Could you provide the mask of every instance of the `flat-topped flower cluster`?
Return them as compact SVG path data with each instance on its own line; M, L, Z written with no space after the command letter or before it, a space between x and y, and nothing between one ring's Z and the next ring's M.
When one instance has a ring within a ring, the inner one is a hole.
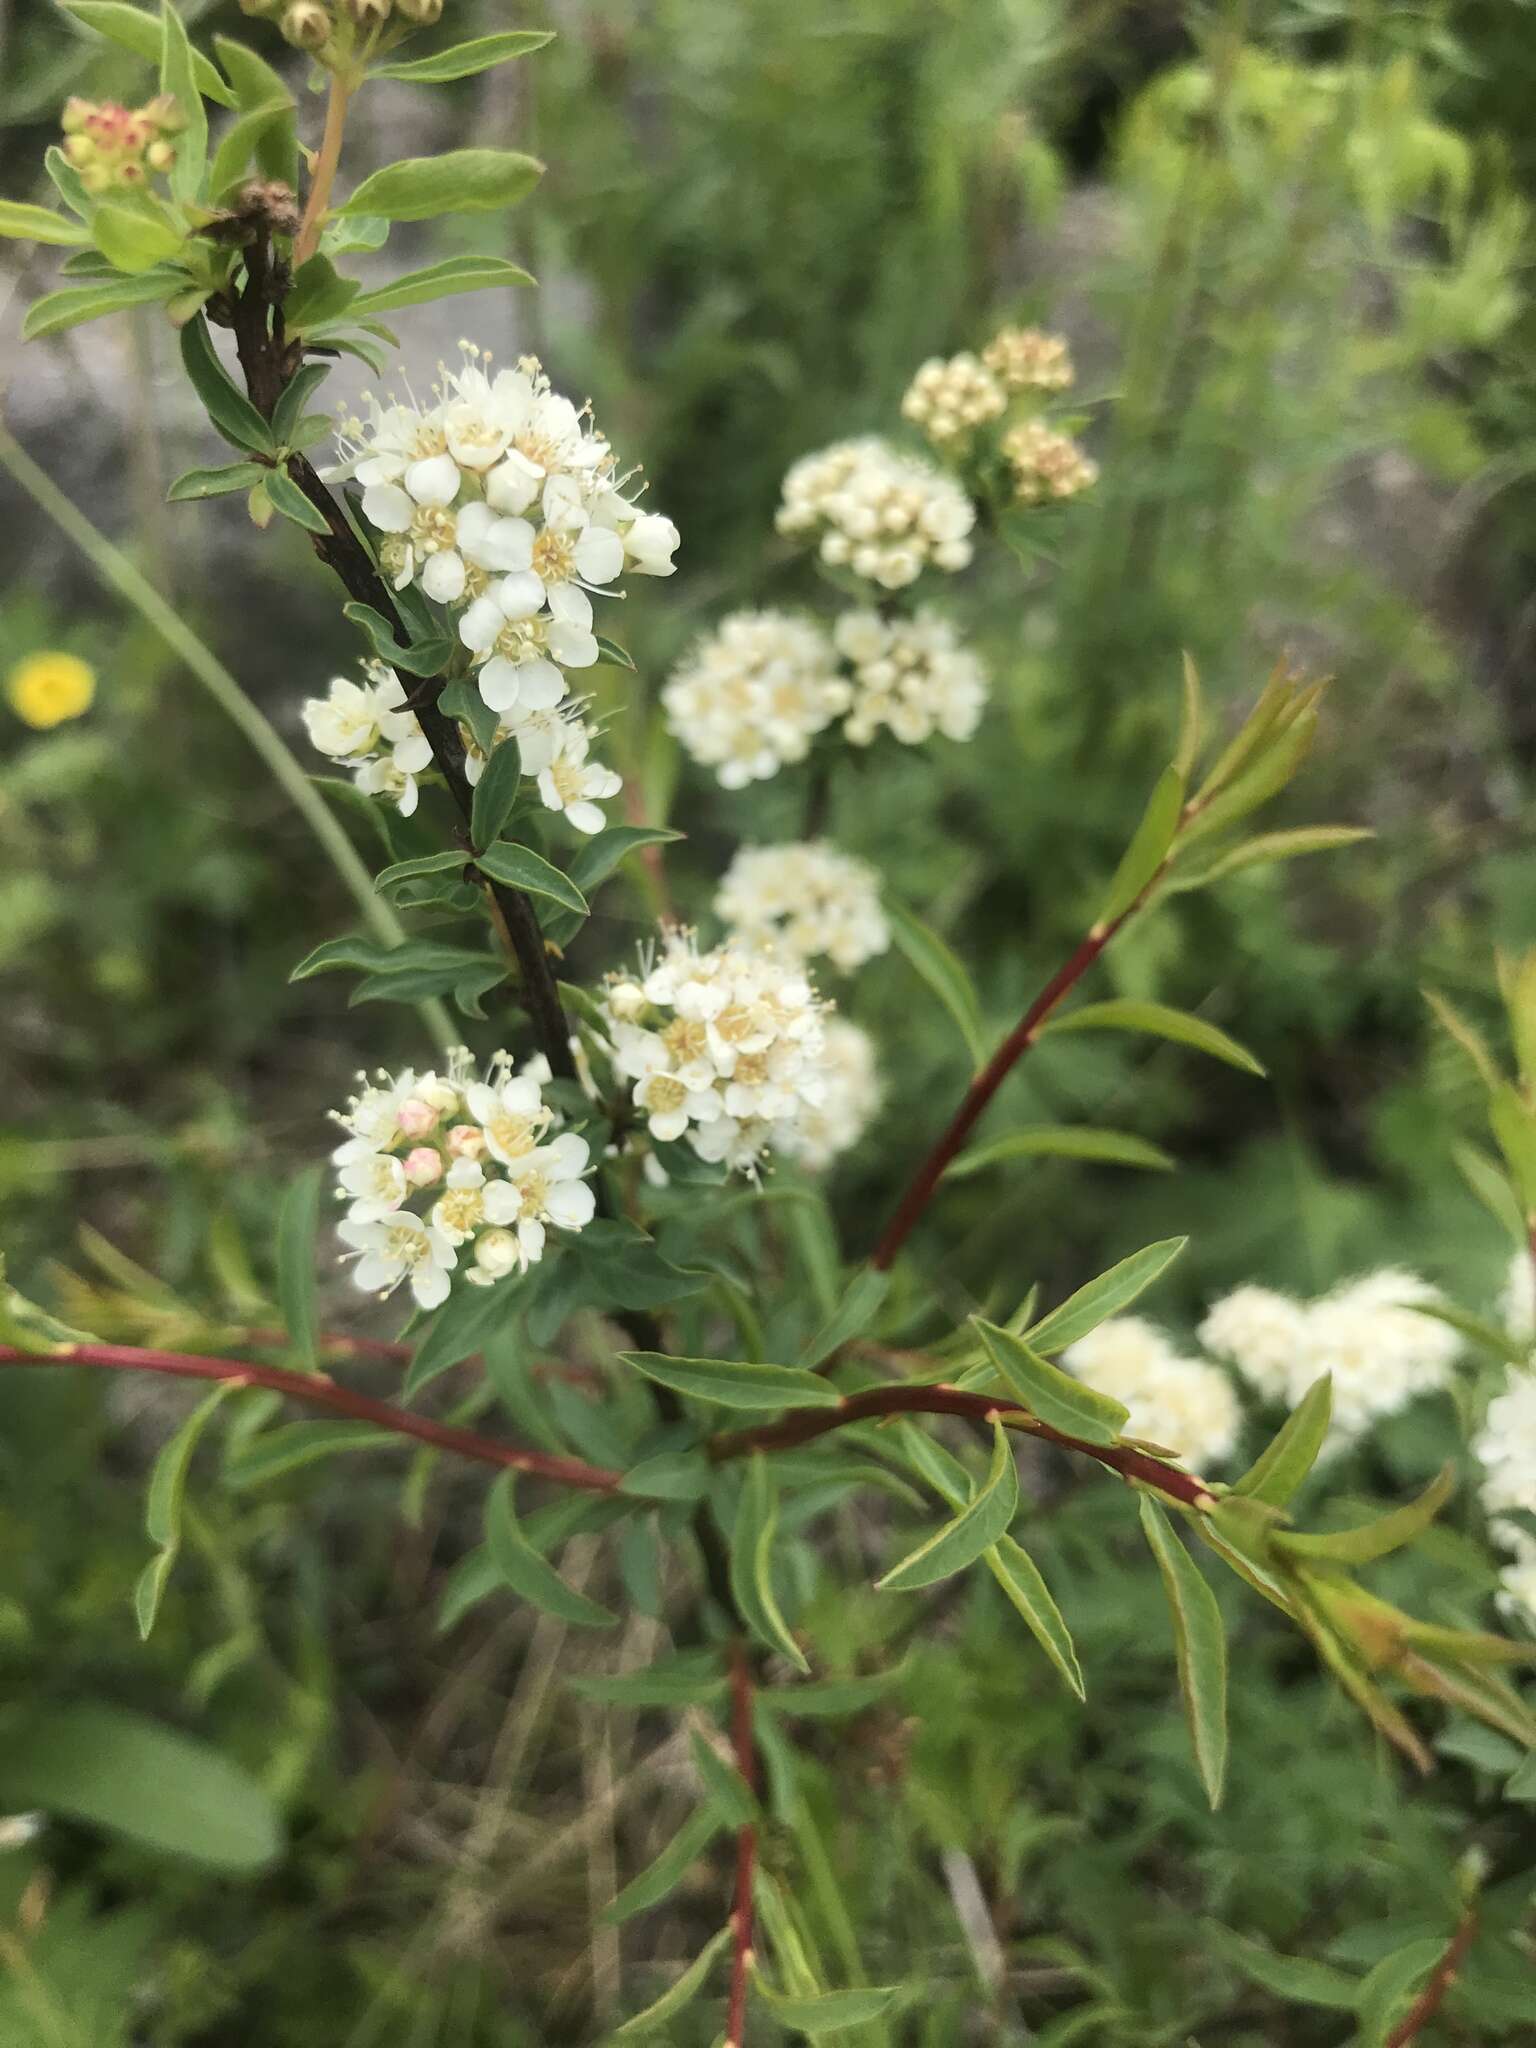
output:
M817 535L820 560L893 591L908 587L928 566L951 573L966 568L972 560L976 507L958 482L944 470L876 435L839 442L797 461L785 475L776 527L784 535Z
M714 899L713 909L722 922L751 944L772 945L805 961L825 957L841 973L849 973L889 948L892 935L880 902L880 879L875 869L824 840L741 847L732 859Z
M339 1199L349 1205L338 1232L355 1257L354 1279L363 1290L386 1295L405 1282L421 1309L431 1309L446 1299L456 1269L472 1284L487 1285L542 1258L549 1226L579 1232L594 1214L595 1198L586 1180L590 1150L582 1137L559 1129L559 1114L542 1099L549 1070L541 1055L517 1071L508 1052L495 1053L484 1078L476 1078L471 1054L460 1047L449 1056L445 1072L359 1075L360 1090L335 1117L349 1135L333 1154Z

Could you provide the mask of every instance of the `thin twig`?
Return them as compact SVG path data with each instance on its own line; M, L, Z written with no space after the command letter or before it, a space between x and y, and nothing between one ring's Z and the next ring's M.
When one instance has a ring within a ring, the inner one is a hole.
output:
M346 74L332 73L321 146L316 158L304 212L294 247L294 269L299 268L316 251L339 162L353 82Z
M1457 1978L1461 1965L1477 1931L1478 1915L1475 1906L1469 1905L1465 1910L1444 1953L1425 1986L1404 2018L1386 2039L1383 2048L1407 2048L1436 2015Z
M732 1965L724 2048L743 2048L750 1969L753 1961L753 1895L757 1855L757 1828L750 1820L738 1831L734 1901L732 1913ZM736 1769L755 1798L758 1788L758 1773L753 1724L754 1708L751 1664L744 1643L736 1638L730 1648L730 1675L732 1710L732 1739Z

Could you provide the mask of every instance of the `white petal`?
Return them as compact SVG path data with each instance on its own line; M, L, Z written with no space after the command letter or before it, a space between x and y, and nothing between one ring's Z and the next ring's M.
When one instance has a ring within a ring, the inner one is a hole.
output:
M519 665L520 686L519 703L526 710L548 709L559 703L567 693L566 680L552 662L536 657Z
M507 575L497 588L495 595L504 619L516 622L533 617L542 607L544 600L544 586L540 579L525 567Z
M593 606L587 593L574 583L552 585L548 593L548 608L552 617L562 622L590 628L593 618Z
M585 1140L573 1133L565 1132L554 1138L545 1150L551 1155L551 1168L557 1178L563 1181L577 1178L586 1170L590 1159L590 1150Z
M412 463L406 471L404 479L405 489L418 506L445 507L452 503L458 492L461 480L459 468L450 454L446 453Z
M493 656L479 672L478 680L480 695L487 706L498 713L509 710L520 701L524 665L515 664L504 656Z
M590 1185L581 1181L560 1182L549 1189L545 1204L546 1212L552 1222L567 1229L581 1229L595 1214L595 1197Z
M521 514L531 505L538 494L542 476L514 451L504 462L490 472L486 480L486 500L495 512L511 515Z
M449 1274L439 1266L424 1263L413 1269L411 1277L411 1290L418 1304L424 1309L432 1309L441 1304L449 1295L451 1284Z
M393 1286L400 1276L400 1267L376 1253L371 1253L364 1256L354 1268L353 1279L358 1288L371 1293L376 1293Z
M521 1197L517 1189L508 1181L496 1180L487 1184L483 1200L485 1216L491 1223L502 1226L515 1222L521 1210Z
M483 567L494 572L527 572L532 560L533 530L526 520L515 518L497 518L490 526L479 543L478 559Z
M364 516L370 524L380 531L394 533L408 531L414 518L415 506L407 493L396 484L378 484L365 489L362 506Z
M545 1247L546 1233L543 1224L535 1219L528 1218L521 1221L517 1226L517 1237L529 1262L536 1262L541 1258Z
M565 668L582 668L595 664L598 659L599 651L596 640L591 633L582 627L557 620L552 620L547 638L550 655Z
M465 564L456 550L446 550L429 557L422 572L421 581L423 590L429 598L438 603L453 603L463 595L466 578Z
M589 526L577 542L574 552L575 565L579 574L586 582L603 585L618 576L624 565L624 546L617 534Z
M569 823L584 834L594 835L602 831L606 823L605 815L595 804L585 801L579 801L565 806L564 815Z
M488 651L495 643L504 625L504 616L495 600L488 595L473 600L459 621L459 635L464 645L474 652L481 653Z

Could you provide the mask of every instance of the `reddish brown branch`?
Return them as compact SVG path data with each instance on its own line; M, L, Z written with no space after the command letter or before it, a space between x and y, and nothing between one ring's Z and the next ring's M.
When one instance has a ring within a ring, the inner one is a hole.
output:
M796 1411L775 1423L715 1436L708 1445L710 1458L719 1463L752 1453L797 1447L852 1423L899 1414L946 1414L981 1423L996 1415L1020 1418L1016 1425L1045 1441L1092 1458L1128 1481L1137 1481L1186 1506L1205 1509L1215 1498L1200 1478L1127 1445L1097 1446L1053 1429L1011 1399L969 1392L944 1384L877 1386L844 1397L837 1405Z
M1383 2048L1407 2048L1436 2015L1458 1976L1462 1962L1477 1933L1478 1917L1475 1907L1468 1905L1445 1951L1423 1989L1403 2019L1386 2039Z
M560 1484L600 1492L614 1492L622 1476L618 1472L500 1442L459 1426L442 1423L341 1386L322 1375L309 1375L228 1359L203 1357L113 1345L80 1344L42 1355L0 1345L0 1365L42 1367L71 1365L217 1381L232 1381L265 1388L307 1405L375 1426L475 1461L544 1478Z
M757 1829L750 1820L738 1832L734 1901L732 1913L732 1967L724 2048L743 2048L750 1969L753 1958L753 1896L757 1851ZM730 1663L732 1738L736 1768L755 1798L759 1786L753 1723L753 1692L751 1667L745 1645L738 1639L731 1644Z

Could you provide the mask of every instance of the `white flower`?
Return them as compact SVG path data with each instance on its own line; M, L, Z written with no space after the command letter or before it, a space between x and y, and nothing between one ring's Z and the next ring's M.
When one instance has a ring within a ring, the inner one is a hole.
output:
M606 821L598 803L619 793L623 780L612 770L588 758L591 730L577 721L565 725L559 750L537 776L537 788L546 808L562 813L577 830L590 835L601 831Z
M904 418L921 427L936 444L943 445L965 439L975 428L998 417L1006 408L1008 398L996 375L969 350L949 359L931 358L920 367L904 395L900 409Z
M714 911L723 922L753 941L774 943L803 960L824 956L846 974L889 948L891 934L881 906L877 871L823 840L740 848L729 866L714 899Z
M529 1075L514 1075L503 1069L488 1083L472 1084L465 1089L466 1107L483 1129L487 1148L493 1158L508 1167L537 1148L552 1121L552 1112L543 1102L539 1084Z
M399 1157L385 1152L362 1152L350 1157L340 1166L338 1177L339 1187L351 1200L350 1217L359 1222L377 1221L400 1207L406 1199L408 1183L405 1165Z
M525 1154L511 1163L506 1179L492 1181L485 1189L485 1209L492 1225L513 1230L521 1261L525 1266L543 1257L547 1224L579 1232L595 1213L595 1195L583 1178L589 1168L589 1148L581 1137L563 1132L550 1143Z
M1292 1405L1304 1388L1297 1388L1305 1329L1305 1310L1301 1304L1273 1290L1252 1284L1237 1288L1212 1306L1198 1332L1201 1343L1217 1356L1229 1360L1263 1398Z
M669 728L696 762L714 768L723 787L734 789L775 774L783 765L805 759L813 736L827 727L851 700L848 685L838 674L832 649L817 626L789 614L763 611L731 614L692 650L661 691Z
M1518 1510L1536 1516L1536 1373L1528 1369L1512 1369L1507 1375L1504 1389L1490 1403L1482 1426L1471 1447L1482 1468L1481 1499L1485 1513L1495 1518ZM1503 1542L1513 1525L1499 1525L1495 1520L1493 1533Z
M368 682L362 685L341 677L332 681L328 698L308 700L302 710L311 740L321 752L353 765L355 786L365 794L391 797L405 816L414 812L418 799L417 778L432 765L432 750L419 721L408 705L406 690L396 672L377 660L364 664Z
M889 590L913 583L926 565L955 572L971 561L975 507L954 479L922 458L906 454L881 438L872 436L840 442L795 463L785 477L777 524L779 532L796 535L820 532L820 555L829 566L842 567Z
M952 625L926 606L910 618L884 618L871 611L844 614L834 626L834 643L853 668L854 697L843 731L853 744L868 745L883 725L903 744L920 744L936 732L959 742L973 737L989 692L986 673L979 659L961 643Z
M1241 1409L1226 1373L1204 1361L1179 1356L1162 1332L1140 1317L1110 1318L1063 1352L1063 1363L1084 1382L1125 1405L1129 1412L1127 1432L1173 1452L1197 1470L1219 1465L1232 1455L1241 1429Z
M1031 390L1057 391L1071 387L1075 374L1066 338L1035 328L1006 327L999 331L982 352L982 363L1011 391Z
M327 698L307 700L301 710L310 741L320 752L334 759L345 759L365 756L372 752L379 741L379 710L376 691L344 677L332 678Z
M660 577L675 574L675 565L671 559L680 542L679 530L671 519L659 514L639 513L622 533L626 560L636 573Z
M388 1293L406 1279L419 1306L426 1310L440 1305L450 1291L450 1274L457 1263L456 1252L445 1236L409 1210L400 1210L382 1221L343 1220L337 1233L360 1256L354 1270L355 1284L368 1292Z
M857 1145L881 1108L882 1094L873 1041L860 1027L837 1015L826 1020L820 1062L822 1090L819 1100L802 1103L794 1115L775 1127L771 1144L813 1172L821 1172Z
M1098 466L1071 437L1051 429L1035 419L1011 427L1002 439L1002 452L1013 469L1016 498L1025 503L1073 497L1097 482Z
M1505 1287L1500 1298L1499 1309L1504 1326L1512 1337L1523 1344L1536 1340L1536 1256L1523 1247L1514 1254L1508 1272Z

